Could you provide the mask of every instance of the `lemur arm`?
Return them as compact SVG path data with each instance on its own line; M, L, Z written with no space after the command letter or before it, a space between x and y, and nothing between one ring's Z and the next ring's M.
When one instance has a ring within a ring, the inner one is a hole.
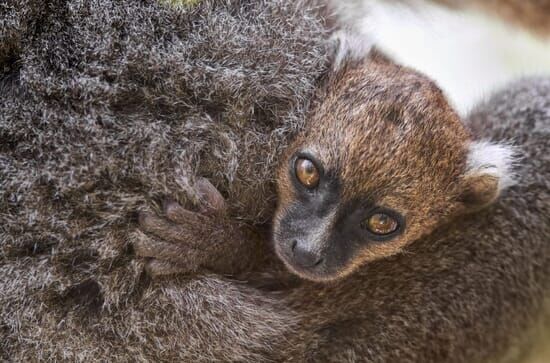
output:
M141 212L139 216L139 223L141 231L137 231L133 239L134 250L138 256L150 258L147 265L148 272L154 276L181 273L192 274L202 268L210 269L220 273L234 274L249 269L259 260L265 245L265 239L260 232L253 227L231 219L226 212L224 199L214 186L205 179L199 179L197 187L202 198L200 212L189 211L172 200L166 200L163 206L164 217L148 212Z

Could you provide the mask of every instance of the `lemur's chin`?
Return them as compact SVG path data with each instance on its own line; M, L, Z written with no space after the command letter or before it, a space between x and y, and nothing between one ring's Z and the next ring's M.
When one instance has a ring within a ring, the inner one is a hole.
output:
M337 280L342 277L337 273L328 273L320 271L317 271L313 269L306 269L299 267L291 265L285 262L286 265L289 270L303 279L308 280L315 282L329 282Z

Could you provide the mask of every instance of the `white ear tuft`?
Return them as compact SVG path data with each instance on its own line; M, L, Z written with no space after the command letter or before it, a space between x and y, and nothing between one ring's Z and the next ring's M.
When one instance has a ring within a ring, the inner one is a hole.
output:
M338 70L346 61L355 61L363 59L369 54L373 47L373 41L368 35L352 30L346 29L337 31L331 36L330 41L334 46L334 51L333 66L334 70Z
M497 199L503 189L514 184L514 180L513 167L515 162L516 154L514 149L511 145L503 144L497 144L485 141L479 141L470 143L467 164L467 168L463 177L462 186L462 190L459 198L463 203L466 211L476 211L489 205Z
M515 184L515 176L513 170L514 163L516 162L517 156L516 150L512 145L492 143L487 141L476 141L471 143L467 162L467 171L466 176L486 175L494 177L498 181L497 194L503 189Z

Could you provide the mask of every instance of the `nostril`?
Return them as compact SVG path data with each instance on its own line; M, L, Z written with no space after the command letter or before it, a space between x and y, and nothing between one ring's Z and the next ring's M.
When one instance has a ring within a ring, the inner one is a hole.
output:
M297 240L293 240L291 246L291 250L294 251L297 245Z

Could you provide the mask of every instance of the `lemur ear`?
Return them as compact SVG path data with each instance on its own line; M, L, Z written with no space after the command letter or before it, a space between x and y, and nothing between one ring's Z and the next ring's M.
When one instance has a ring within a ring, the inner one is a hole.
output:
M360 32L349 29L344 29L335 32L330 38L330 42L332 57L332 65L334 70L338 70L345 64L350 62L359 61L367 57L373 49L373 42L368 35Z
M466 173L463 177L462 192L460 199L468 210L476 210L484 207L492 203L500 194L502 190L514 184L513 166L515 158L515 151L512 146L504 144L497 144L484 141L472 142L469 148Z

